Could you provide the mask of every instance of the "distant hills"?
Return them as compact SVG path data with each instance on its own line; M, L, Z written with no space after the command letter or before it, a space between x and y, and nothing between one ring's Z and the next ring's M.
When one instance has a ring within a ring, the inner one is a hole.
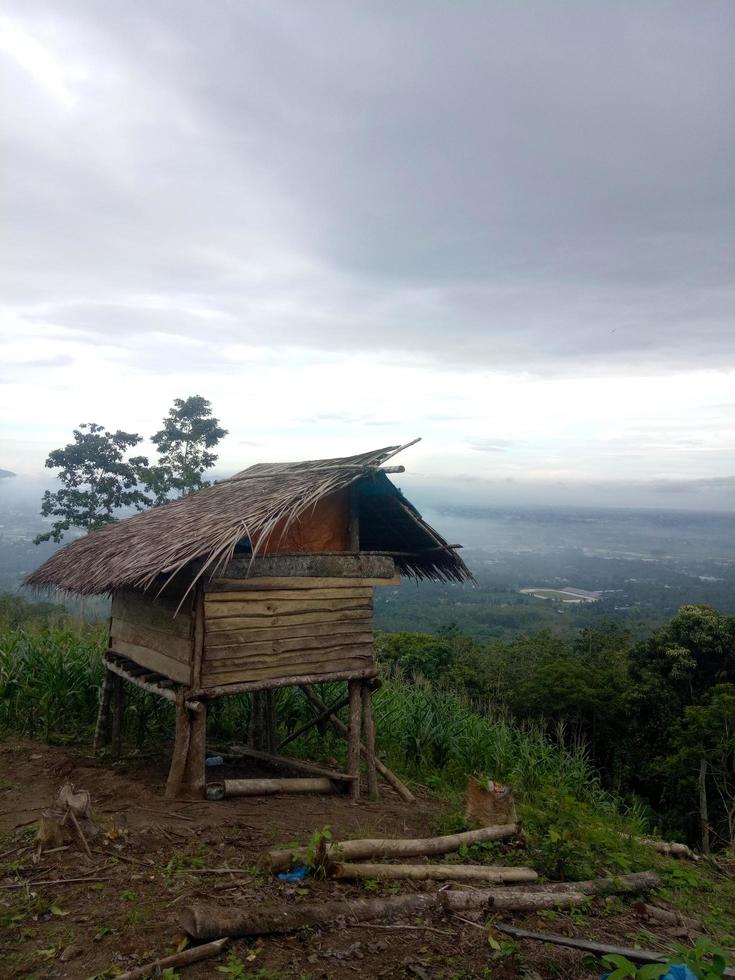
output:
M0 468L0 479L11 478L15 477L16 475L14 472Z

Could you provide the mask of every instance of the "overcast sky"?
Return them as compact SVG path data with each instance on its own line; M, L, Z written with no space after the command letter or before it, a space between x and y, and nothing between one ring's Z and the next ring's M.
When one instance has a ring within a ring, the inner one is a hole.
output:
M299 0L63 0L5 0L0 17L0 84L3 94L0 417L0 466L33 476L81 420L152 434L174 396L207 396L230 433L220 452L223 474L257 461L350 453L423 435L423 444L406 454L407 484L451 497L735 508L735 4L732 0L535 2Z

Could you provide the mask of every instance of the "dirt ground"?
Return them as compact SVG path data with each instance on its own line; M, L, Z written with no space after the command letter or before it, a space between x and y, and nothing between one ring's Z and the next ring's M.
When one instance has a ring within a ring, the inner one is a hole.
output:
M319 796L248 798L218 802L164 802L165 757L112 764L94 759L89 751L14 740L0 745L0 978L108 978L174 951L185 938L177 917L182 906L202 901L247 907L308 904L323 899L367 897L364 886L332 881L282 882L255 867L260 855L275 844L306 843L312 833L329 825L335 837L428 836L446 806L426 796L410 807L383 784L380 802L351 803L343 797ZM236 942L217 959L183 969L186 979L223 975L264 980L287 978L417 977L422 978L590 977L596 975L582 964L582 954L528 941L514 943L499 933L489 935L485 922L438 916L356 926L342 919L331 929ZM91 792L96 821L102 832L93 845L92 861L76 846L42 855L34 864L36 821L65 781ZM545 913L497 917L525 928L640 945L639 924L626 906L601 899L593 901L591 912ZM432 883L383 883L373 886L372 897L432 887ZM663 931L647 936L646 947L664 949L672 937ZM218 768L215 777L248 774L241 769Z

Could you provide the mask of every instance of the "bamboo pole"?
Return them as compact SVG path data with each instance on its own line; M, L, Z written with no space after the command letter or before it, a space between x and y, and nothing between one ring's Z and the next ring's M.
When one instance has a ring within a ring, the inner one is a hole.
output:
M486 827L471 831L438 837L422 839L364 839L335 842L328 848L326 856L329 860L338 862L346 860L376 859L438 855L457 851L461 847L511 837L518 833L519 827L516 823ZM273 850L267 853L267 860L271 870L275 872L289 868L295 862L303 862L308 856L308 848Z
M349 680L348 685L349 708L348 760L347 767L347 773L354 778L350 786L350 797L354 802L360 799L360 764L361 730L362 700L361 692L362 684L355 680Z
M376 757L375 762L377 771L382 777L400 796L406 803L416 803L415 797L402 781ZM300 687L311 703L320 711L326 711L326 706L313 689L310 684L304 684ZM336 716L332 715L329 719L333 726L343 737L347 737L348 730L346 725ZM361 752L365 754L365 746L361 743Z
M364 741L359 748L364 748L364 754L367 772L367 781L368 795L371 800L377 800L379 796L376 767L375 752L375 728L372 713L371 701L372 693L367 682L363 682L361 686L363 731Z
M328 777L297 777L295 778L270 778L232 779L224 780L224 797L231 797L267 795L273 795L281 793L336 793L336 785Z
M99 707L93 743L93 751L95 754L100 751L101 746L109 741L110 734L109 730L110 724L110 708L111 694L113 683L113 674L106 668L100 692L100 698Z

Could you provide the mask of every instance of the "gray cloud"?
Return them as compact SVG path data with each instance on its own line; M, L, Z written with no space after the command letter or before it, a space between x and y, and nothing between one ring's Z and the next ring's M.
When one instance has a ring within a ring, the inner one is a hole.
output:
M14 238L1 264L5 302L32 324L66 325L96 343L136 343L141 362L167 367L177 338L343 350L392 351L442 363L549 373L734 366L735 130L732 125L735 7L730 2L649 4L441 3L202 3L42 2L16 2L8 8L66 63L83 65L89 81L67 80L77 105L52 113L46 94L6 61L0 79L21 95L5 129L6 213ZM226 355L212 343L211 364L225 364Z

